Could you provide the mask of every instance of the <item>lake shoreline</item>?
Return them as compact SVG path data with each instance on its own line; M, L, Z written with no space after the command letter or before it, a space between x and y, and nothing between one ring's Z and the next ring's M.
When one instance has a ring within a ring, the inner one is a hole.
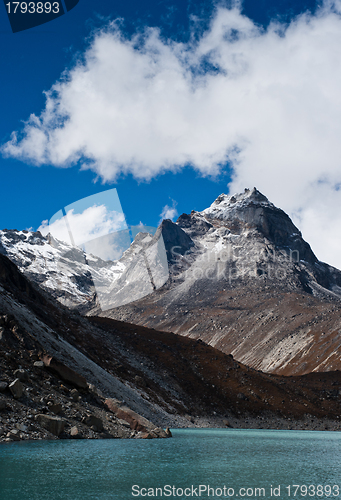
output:
M169 424L170 430L197 429L224 429L265 430L330 431L336 432L341 430L341 421L324 418L319 418L309 415L302 419L285 418L270 414L254 416L247 415L238 418L232 415L228 416L192 416L172 415ZM109 424L115 424L115 433L105 430L98 432L90 428L88 432L82 432L78 420L78 428L80 432L73 435L72 427L58 436L36 425L35 413L27 414L22 406L22 411L10 412L7 419L2 411L0 418L0 443L20 442L27 441L83 439L150 439L144 433L131 429L127 423L113 417L109 416ZM108 415L103 413L102 419L107 421Z

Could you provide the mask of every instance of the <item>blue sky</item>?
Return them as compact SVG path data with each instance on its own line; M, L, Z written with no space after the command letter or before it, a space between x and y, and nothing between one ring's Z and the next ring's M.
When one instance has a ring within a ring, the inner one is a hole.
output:
M340 119L336 90L330 87L330 81L339 89L338 37L340 14L338 2L325 2L325 10L316 15L317 1L299 1L247 0L235 5L205 1L108 1L80 0L79 4L67 14L47 24L15 34L11 32L5 9L0 14L1 117L0 122L0 145L12 144L0 158L1 193L0 228L35 228L62 208L80 199L107 189L116 188L128 223L156 226L166 206L180 213L205 209L222 192L239 189L255 185L272 200L290 213L309 241L321 230L335 235L326 249L318 248L320 259L336 264L340 241L335 236L341 220L338 208L339 185L338 138L329 133L329 115L336 135ZM107 125L96 114L99 107L112 110L114 103L120 114L120 129L115 128L119 120L108 119L118 145L93 141L88 149L89 140L103 127L105 139L110 142ZM80 82L94 87L85 120L94 121L93 129L78 127L87 103L73 98ZM37 144L30 134L38 129L46 137L52 130L55 134L38 154ZM52 93L48 112L45 92L55 86L66 69L66 80L57 89L62 97L60 101ZM61 102L71 117L69 129L64 130L59 108ZM163 94L157 90L161 78L166 89ZM229 25L229 39L219 31ZM24 122L33 114L35 118L24 129ZM322 164L322 158L331 166L328 171ZM264 90L250 97L264 83ZM298 131L292 129L291 123L299 124ZM154 141L154 119L158 123ZM321 200L327 198L330 203L321 205ZM172 81L167 89L167 73ZM335 56L329 61L328 57L335 49ZM96 81L96 72L100 75L101 81ZM268 28L275 22L278 28ZM316 237L315 249L321 237ZM311 152L317 145L321 150ZM198 119L192 116L198 110ZM220 131L226 129L226 138Z

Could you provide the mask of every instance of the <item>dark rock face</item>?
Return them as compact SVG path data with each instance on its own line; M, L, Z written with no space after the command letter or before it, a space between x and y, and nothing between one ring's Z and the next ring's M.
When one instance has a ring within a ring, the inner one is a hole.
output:
M176 223L178 226L185 230L187 234L188 234L192 237L201 236L207 233L213 226L211 223L196 216L196 212L192 212L190 215L183 213L178 219Z
M194 243L190 237L176 224L174 224L171 220L167 219L162 221L161 226L159 227L155 236L157 237L161 231L167 255L168 262L173 263L177 259L177 255L183 255L191 249L194 245Z
M261 207L256 206L251 203L244 211L239 214L242 221L255 228L266 237L277 247L285 249L289 252L298 252L296 255L296 260L304 260L312 264L318 261L307 242L303 241L301 233L292 222L285 212L277 208Z

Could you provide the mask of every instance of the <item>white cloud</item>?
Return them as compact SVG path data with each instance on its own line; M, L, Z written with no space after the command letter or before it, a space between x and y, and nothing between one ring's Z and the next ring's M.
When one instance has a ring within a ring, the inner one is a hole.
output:
M204 175L219 173L222 164L229 160L233 167L234 174L231 190L236 191L255 185L275 203L291 214L299 214L299 224L319 258L341 267L341 239L338 229L341 218L341 191L336 189L341 180L341 58L341 2L327 0L314 16L306 14L294 19L287 27L275 22L263 31L237 9L218 8L208 31L196 41L185 44L162 40L155 29L147 30L144 39L137 37L127 41L114 25L96 35L81 61L47 92L46 106L40 116L31 115L22 133L13 133L12 138L2 149L3 154L38 164L49 164L66 167L78 161L83 162L106 180L112 180L120 173L132 173L135 177L148 179L166 170L177 170L189 163ZM198 71L203 61L219 68L218 72Z
M52 223L48 225L47 221L43 221L41 226L37 229L43 234L51 233L56 238L62 241L70 242L70 237L69 228L72 235L73 242L78 246L90 241L110 234L126 228L124 214L108 210L105 205L94 205L86 209L81 213L74 213L73 208L67 212L66 216L56 220Z
M160 218L160 223L161 223L163 219L168 219L172 220L179 215L176 209L176 207L177 203L173 200L173 202L172 206L166 205L164 206L160 215L161 219Z

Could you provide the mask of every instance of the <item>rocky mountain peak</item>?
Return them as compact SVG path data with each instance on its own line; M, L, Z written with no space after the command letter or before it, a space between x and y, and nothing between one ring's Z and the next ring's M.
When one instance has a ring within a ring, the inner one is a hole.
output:
M197 214L213 224L214 220L221 221L233 234L248 234L251 230L255 230L258 235L270 241L275 247L283 249L289 253L295 251L299 256L299 260L304 260L311 263L317 262L317 258L312 251L308 243L303 240L301 232L294 224L288 215L282 210L278 208L265 196L255 188L251 189L245 189L243 193L235 194L231 196L222 194L214 201L210 207Z
M299 231L292 223L287 215L283 211L279 209L272 203L259 191L254 187L252 190L245 188L244 192L231 195L222 194L206 209L199 213L209 219L218 219L228 221L238 220L250 226L259 226L260 220L264 218L265 214L274 213L277 215L283 215L290 221L291 225L290 229L292 232L299 233Z
M231 195L221 194L212 204L210 208L213 209L219 207L220 210L235 207L236 202L243 205L251 203L266 204L273 207L273 204L269 202L268 198L259 191L255 186L252 190L245 188L243 193L238 193ZM206 209L206 213L211 209Z

